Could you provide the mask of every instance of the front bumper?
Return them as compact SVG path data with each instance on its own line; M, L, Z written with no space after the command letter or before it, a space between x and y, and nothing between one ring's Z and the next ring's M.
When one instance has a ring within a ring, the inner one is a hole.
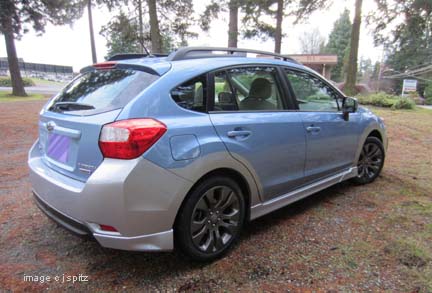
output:
M44 163L44 159L36 146L37 141L29 153L30 179L37 204L41 210L56 222L74 233L81 235L92 235L102 246L116 249L140 251L165 251L173 249L173 226L177 212L192 183L144 159L126 160L105 159L85 183L71 178L52 170ZM99 224L115 227L118 232L101 231Z

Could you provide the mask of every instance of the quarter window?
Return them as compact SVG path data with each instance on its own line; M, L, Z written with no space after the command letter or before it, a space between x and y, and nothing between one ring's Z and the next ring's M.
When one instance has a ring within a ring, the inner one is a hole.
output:
M206 112L206 96L207 90L206 81L206 77L207 76L203 75L188 81L181 85L175 88L171 91L171 95L174 101L180 106L186 109L201 112Z
M289 70L286 70L286 75L291 85L297 100L300 111L312 111L335 112L339 111L338 102L339 95L327 84L319 78L307 73Z

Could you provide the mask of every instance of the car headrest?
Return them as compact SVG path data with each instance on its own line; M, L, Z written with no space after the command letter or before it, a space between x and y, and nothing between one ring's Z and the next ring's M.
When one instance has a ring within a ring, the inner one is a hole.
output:
M259 99L263 99L263 100L267 99L271 96L272 90L270 81L264 78L257 78L252 82L248 97L250 98Z

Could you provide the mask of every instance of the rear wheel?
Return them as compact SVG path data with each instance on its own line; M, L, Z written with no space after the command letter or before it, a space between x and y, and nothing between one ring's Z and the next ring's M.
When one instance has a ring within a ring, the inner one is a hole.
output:
M358 162L357 166L358 170L358 176L352 179L353 182L359 184L365 184L373 182L379 175L381 171L384 164L385 156L384 148L381 141L377 138L373 137L368 137L365 142L362 149Z
M177 247L187 256L195 260L204 261L209 261L217 258L226 253L238 238L245 219L245 203L243 195L237 183L230 178L222 177L214 177L201 182L188 196L179 213L175 227L175 238Z

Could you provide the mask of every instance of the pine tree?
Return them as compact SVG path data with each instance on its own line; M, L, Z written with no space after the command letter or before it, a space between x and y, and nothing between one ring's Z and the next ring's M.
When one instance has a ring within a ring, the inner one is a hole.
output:
M360 37L360 32L362 9L362 0L355 0L355 14L351 33L350 50L349 59L347 67L347 73L344 91L349 95L353 95L357 94L356 86L358 62L358 53Z
M162 49L162 37L160 33L159 23L156 4L156 0L147 0L148 9L150 22L150 28L151 46L152 52L156 53L160 53Z
M136 8L134 12L126 14L120 9L120 13L111 20L108 24L104 26L100 32L107 40L108 53L108 57L117 53L146 53L145 48L151 48L151 53L167 53L179 46L187 46L187 38L196 37L196 33L189 31L194 19L190 16L193 12L192 0L173 0L155 1L156 6L146 0L133 0L132 5ZM149 13L156 8L156 12Z
M206 8L200 17L200 24L201 28L205 31L209 31L211 22L219 17L220 13L228 10L229 14L228 33L228 47L237 47L239 31L238 27L239 17L239 13L243 6L245 1L243 0L221 0L223 1L212 0L206 7Z
M429 64L432 59L432 1L428 0L406 1L399 0L389 3L377 0L379 8L368 20L370 25L375 25L375 41L377 45L384 45L387 51L387 64L397 71L402 72L409 68L411 68L425 64ZM387 29L391 25L395 27L389 34Z
M131 18L126 14L122 11L120 11L119 15L115 16L108 24L102 27L100 34L106 38L107 42L107 59L112 56L119 53L140 53L142 45L141 44L141 38L144 38L144 34L140 35L139 24L135 18ZM149 37L147 34L147 40Z
M328 42L324 48L324 52L327 53L336 54L338 57L338 62L336 66L332 69L332 80L339 81L343 80L344 74L344 63L346 52L350 42L351 36L351 29L352 25L349 14L349 10L346 9L340 16L338 20L334 24L333 28L329 36Z
M30 27L39 33L43 33L46 24L49 22L55 25L60 25L74 22L72 21L82 16L83 10L88 1L82 0L66 0L48 1L38 0L26 1L0 0L0 33L4 34L13 91L11 95L18 96L26 96L20 71L18 61L15 45L15 39L21 38L23 33L29 32Z
M326 6L326 5L332 1L326 0L248 0L245 4L245 15L243 19L243 25L244 27L243 34L245 38L261 38L263 41L269 38L274 40L275 44L274 53L280 53L282 46L283 30L282 32L283 21L286 16L295 16L295 23L300 22L313 12ZM273 24L269 23L263 20L267 15L277 20Z

